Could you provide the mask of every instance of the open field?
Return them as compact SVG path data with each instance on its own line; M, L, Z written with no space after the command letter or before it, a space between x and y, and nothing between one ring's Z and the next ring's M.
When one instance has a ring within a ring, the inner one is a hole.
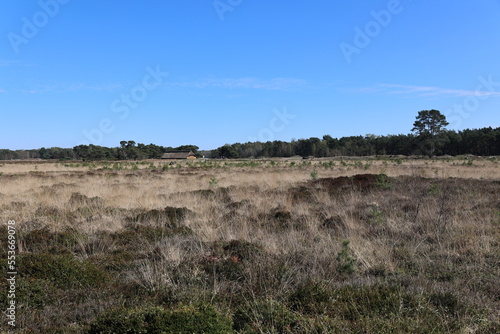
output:
M120 333L132 328L131 333L289 333L492 333L500 331L500 158L388 159L303 159L182 161L171 165L164 161L80 162L0 162L0 214L2 240L7 239L7 222L15 219L17 247L16 320L19 333ZM2 241L2 271L7 274L7 248ZM0 299L3 309L7 308L7 293L1 293ZM4 279L1 291L7 291L7 283ZM1 328L8 330L5 316Z

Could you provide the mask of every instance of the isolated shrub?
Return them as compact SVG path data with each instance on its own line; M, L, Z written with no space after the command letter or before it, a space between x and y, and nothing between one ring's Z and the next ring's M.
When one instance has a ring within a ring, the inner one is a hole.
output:
M352 256L352 252L349 247L350 242L346 240L346 241L343 242L341 251L338 254L336 259L338 265L338 269L337 269L340 274L347 274L349 275L354 273L356 269L357 263L357 262L356 258Z
M226 334L232 332L232 322L231 318L218 312L213 306L209 305L194 306L188 305L169 310L159 307L145 307L133 309L119 309L106 312L98 317L90 326L89 334L122 333L155 333L190 334L194 333L217 334Z
M371 227L379 226L383 224L384 224L384 214L377 205L371 205L371 209L368 213L366 218L367 222L371 225Z
M390 178L386 175L384 174L380 174L376 176L375 186L380 189L390 189L392 186Z
M60 288L66 289L80 287L94 287L103 284L109 277L100 268L88 261L80 261L76 259L71 255L32 254L24 254L18 257L18 270L23 277L48 280Z

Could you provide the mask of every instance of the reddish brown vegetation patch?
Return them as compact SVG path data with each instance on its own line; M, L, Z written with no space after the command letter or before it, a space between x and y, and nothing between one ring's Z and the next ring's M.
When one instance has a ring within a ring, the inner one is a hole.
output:
M302 202L307 202L311 203L315 202L314 189L321 189L331 194L336 194L350 190L358 190L362 192L366 192L375 189L387 189L393 186L393 180L384 174L360 174L349 177L345 176L333 178L322 178L309 181L298 187L292 188L289 190L293 203Z
M362 189L368 189L372 188L376 186L382 182L388 179L386 175L382 174L360 174L350 177L345 176L334 178L323 178L309 182L313 187L320 187L330 191L336 190L340 188L345 188L356 187Z

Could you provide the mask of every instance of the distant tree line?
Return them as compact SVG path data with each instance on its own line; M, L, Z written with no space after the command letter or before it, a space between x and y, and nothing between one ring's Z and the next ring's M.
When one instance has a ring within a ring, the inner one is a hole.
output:
M79 145L72 148L63 148L57 147L28 150L16 150L0 149L0 160L29 159L45 159L68 160L81 160L85 161L108 160L124 160L129 159L133 160L146 159L159 159L165 152L172 151L178 151L191 150L196 154L200 147L193 145L185 145L177 147L165 147L152 144L146 145L141 143L137 144L133 141L121 141L119 147L112 147L112 148L94 145Z
M391 155L424 155L429 154L428 139L424 134L405 134L381 136L372 135L335 138L327 134L321 138L313 137L306 139L293 140L289 142L283 141L254 142L227 144L210 152L210 157L221 158L247 158L304 156L321 157L346 156ZM92 161L96 160L159 159L166 151L174 151L191 150L198 154L198 146L192 145L185 145L177 147L165 147L152 144L137 144L133 141L121 141L119 147L106 147L94 145L81 145L70 148L61 148L57 147L28 150L16 150L0 149L0 160L25 159L36 159L77 160ZM500 127L495 128L487 127L479 129L468 129L460 131L446 130L442 131L432 144L432 155L458 155L469 154L481 156L500 155Z
M323 138L312 137L308 139L300 139L289 142L279 141L236 143L222 146L213 151L212 156L217 157L233 158L268 157L289 157L294 155L320 157L347 156L390 155L429 155L429 151L433 155L458 155L469 154L483 156L500 155L500 128L487 127L479 129L468 129L460 131L443 131L429 149L427 144L428 138L424 135L417 134L378 136L374 135L342 137L338 139L326 134Z

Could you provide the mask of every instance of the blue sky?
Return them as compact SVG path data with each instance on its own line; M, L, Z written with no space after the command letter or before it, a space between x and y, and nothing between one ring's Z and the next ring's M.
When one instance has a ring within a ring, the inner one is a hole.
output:
M457 1L391 0L378 1L324 0L296 1L232 0L101 0L3 0L0 5L0 109L1 117L0 148L16 149L93 144L113 147L125 140L169 146L195 144L204 149L213 149L226 143L322 137L325 133L336 137L371 134L379 135L409 133L417 112L424 109L438 109L447 115L452 130L500 125L500 0Z

